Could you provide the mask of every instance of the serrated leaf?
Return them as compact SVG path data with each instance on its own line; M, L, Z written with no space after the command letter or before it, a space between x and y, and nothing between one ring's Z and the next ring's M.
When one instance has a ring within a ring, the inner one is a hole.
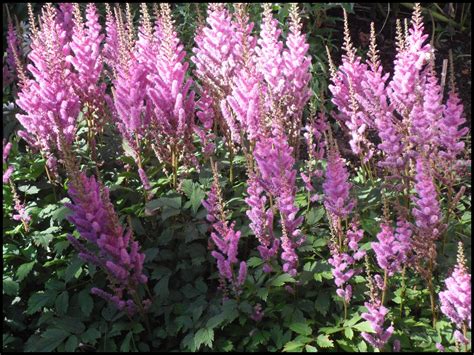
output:
M84 263L82 260L77 257L75 258L74 258L68 266L65 271L64 278L65 281L68 282L74 277Z
M50 352L56 349L70 334L66 330L62 329L52 328L53 329L48 329L42 334L40 339L34 347L36 351L41 352Z
M359 323L353 326L353 328L361 332L374 333L374 330L373 330L371 325L369 321L366 321Z
M211 348L212 347L212 343L214 339L214 333L213 329L207 328L200 328L196 333L194 337L194 341L196 349L197 350L199 349L202 344L204 344Z
M217 315L212 317L207 321L206 326L208 328L213 329L220 325L220 324L224 322L225 318L225 315L221 313Z
M288 282L290 283L295 282L295 279L288 274L286 273L285 273L276 277L276 278L272 280L270 285L272 286L276 286L278 287L283 285Z
M60 318L55 318L54 323L55 326L61 329L63 329L73 334L82 334L85 330L86 328L83 322L81 322L78 318L67 316L63 316Z
M46 249L52 240L54 236L52 234L44 233L36 233L32 235L33 242L38 246L41 246Z
M36 262L37 261L31 261L33 262L26 263L19 266L17 271L16 274L18 281L21 281L29 274Z
M19 186L18 189L26 195L32 195L36 194L41 191L40 190L39 188L33 185L22 185L24 186Z
M65 351L68 352L74 352L76 349L78 345L78 340L77 336L73 335L71 335L67 340L65 344Z
M318 336L316 340L318 346L322 347L323 348L330 348L334 346L334 344L332 340L330 339L328 335L322 334Z
M69 304L69 295L67 291L63 291L56 299L55 303L55 307L56 309L59 314L66 314Z
M305 222L309 225L313 225L320 221L321 219L325 214L325 209L322 207L318 207L320 208L313 208L306 214L305 218Z
M325 292L320 292L315 302L315 309L324 316L326 315L329 309L330 301L329 295Z
M263 264L264 262L261 258L257 257L251 257L247 262L247 266L250 267L257 267Z
M305 344L295 341L290 341L286 343L283 349L283 352L301 352Z
M9 278L5 279L3 279L3 293L8 295L11 296L16 296L18 292L19 288L19 284L15 281Z
M305 335L307 336L311 334L312 333L312 329L305 323L301 322L297 322L295 323L291 323L289 326L290 329L299 334Z
M190 199L193 213L196 214L197 211L201 205L202 200L204 199L206 195L204 191L196 184L195 183Z
M306 346L305 344L305 350L308 352L318 352L317 348L311 345L307 344Z
M40 310L51 300L53 295L49 293L35 293L29 298L28 302L28 306L26 312L28 314L33 314Z
M354 334L351 328L347 327L346 329L345 327L344 333L346 337L347 338L351 340L353 338Z
M88 290L83 290L78 294L78 299L81 310L84 315L89 316L91 313L94 305L93 300Z
M174 209L179 209L181 206L181 196L176 196L178 197L161 197L157 199L152 200L146 203L145 208L150 211L153 211L161 207L166 207L164 206Z
M96 341L95 340L101 337L101 333L95 328L90 328L86 330L81 336L82 341L83 341L90 344L95 344Z

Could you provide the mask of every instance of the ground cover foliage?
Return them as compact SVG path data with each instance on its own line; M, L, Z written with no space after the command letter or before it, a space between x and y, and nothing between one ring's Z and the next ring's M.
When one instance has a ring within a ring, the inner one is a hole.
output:
M7 27L3 63L3 351L467 351L471 349L471 232L470 135L462 100L466 86L457 70L463 55L435 51L436 45L446 46L444 29L430 28L420 4L413 5L413 14L400 12L391 39L383 38L380 20L357 36L350 28L359 8L353 4L120 4L61 4L47 5L16 4L5 7ZM468 31L463 6L448 19L446 31ZM382 40L393 52L379 52L376 42ZM437 9L433 21L443 20Z

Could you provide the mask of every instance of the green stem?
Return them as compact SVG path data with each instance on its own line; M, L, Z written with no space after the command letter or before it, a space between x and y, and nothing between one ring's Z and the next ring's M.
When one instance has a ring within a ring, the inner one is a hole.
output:
M348 306L346 301L344 298L344 320L348 319L347 318L348 312Z
M443 236L442 245L442 254L444 255L445 250L445 246L447 242L447 238L449 231L449 223L452 199L452 187L448 185L447 204L446 223L446 230Z
M386 293L388 286L388 273L386 269L384 272L384 281L382 295L382 306L384 306L385 299L386 295Z
M401 300L400 305L400 317L402 317L403 311L403 304L406 290L405 277L406 269L406 265L404 265L402 271L402 287L400 295Z

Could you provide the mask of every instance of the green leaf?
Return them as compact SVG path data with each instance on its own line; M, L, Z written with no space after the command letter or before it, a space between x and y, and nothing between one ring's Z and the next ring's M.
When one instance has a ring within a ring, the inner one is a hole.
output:
M305 222L309 225L313 225L320 221L321 219L325 214L325 209L322 207L318 207L320 208L313 208L306 214L305 218Z
M179 209L181 206L181 196L176 196L178 197L161 197L157 199L152 200L146 203L145 208L150 211L153 211L161 207L166 207L164 206L174 209Z
M68 282L77 274L80 270L79 270L84 263L79 257L75 257L68 266L65 271L64 278L65 281Z
M353 338L354 334L351 328L347 327L346 329L345 327L344 333L346 337L347 338L351 340Z
M49 293L35 293L29 298L28 302L28 306L26 312L28 314L33 314L40 310L52 299L52 295Z
M374 333L374 330L373 330L371 325L369 321L366 321L359 323L353 326L353 328L361 332Z
M361 224L364 231L371 235L373 237L375 237L377 234L379 230L379 222L373 219L366 218L361 220Z
M161 298L167 298L169 294L169 291L168 284L170 276L168 275L166 275L156 284L154 288L154 292Z
M307 344L306 346L305 344L305 350L308 352L318 352L317 348L311 345Z
M225 321L225 315L222 313L212 317L207 321L206 326L208 328L213 329L215 328Z
M95 328L88 328L81 336L82 341L86 342L84 343L95 344L96 341L95 340L101 337L101 333Z
M322 334L318 336L316 340L317 344L318 345L323 348L329 348L334 346L334 344L332 340L330 339L328 335Z
M19 266L17 271L16 274L18 281L21 281L29 274L36 262L37 261L31 261L33 262L26 263Z
M80 292L78 296L78 299L82 313L88 317L91 313L94 305L93 303L93 299L90 294L89 290L85 289Z
M270 285L272 286L276 286L278 287L283 285L287 282L295 282L295 279L288 274L286 273L285 273L278 276L274 279L272 280Z
M202 344L204 344L211 348L212 347L212 343L214 339L214 333L213 329L205 328L200 328L196 333L194 337L194 341L196 349L197 350L199 349Z
M202 200L204 199L206 195L204 191L196 184L194 184L194 187L190 199L193 213L196 214L197 211L201 205Z
M289 325L289 328L295 332L299 334L305 335L307 336L311 334L312 333L312 329L305 323L301 322L297 322Z
M328 293L324 292L320 292L315 302L315 309L325 317L329 309L330 302L330 298Z
M11 296L16 296L18 292L19 288L19 286L18 282L11 280L13 279L8 278L7 279L3 279L3 293L8 295Z
M24 186L19 186L18 189L19 190L25 194L28 195L32 195L36 194L41 191L40 190L38 187L31 185L22 185Z
M78 345L78 340L77 336L73 335L71 335L68 339L65 344L65 351L68 352L74 352L76 349Z
M120 350L122 352L129 352L130 350L130 341L133 335L132 332L128 332L124 340L121 345Z
M63 291L56 299L55 304L56 309L59 314L66 314L69 304L69 295L67 291Z
M259 297L264 301L266 301L268 297L269 291L267 288L259 288L257 292L257 296Z
M85 330L86 328L83 322L81 322L78 318L67 316L61 316L61 318L55 318L54 323L55 326L61 329L63 329L73 334L82 334Z
M70 334L66 330L62 329L52 328L53 329L48 329L42 334L40 339L35 346L35 349L40 352L50 352L56 349Z
M251 257L247 262L247 266L250 267L257 267L263 264L264 262L261 258L257 257Z
M283 349L283 352L301 352L305 344L295 341L290 341L286 343Z

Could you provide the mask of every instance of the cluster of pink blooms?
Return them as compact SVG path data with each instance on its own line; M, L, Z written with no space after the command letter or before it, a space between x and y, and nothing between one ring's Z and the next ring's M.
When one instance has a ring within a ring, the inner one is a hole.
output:
M332 273L334 277L335 283L338 288L336 292L344 301L345 303L349 303L352 296L352 286L348 283L351 278L361 272L362 270L353 266L366 255L366 251L359 249L359 242L363 237L363 230L358 228L357 223L353 222L350 229L347 231L344 243L348 250L343 252L343 248L334 241L331 242L330 246L331 258L328 259L329 264L333 266Z
M371 301L363 303L368 311L361 314L362 318L370 322L370 324L374 332L373 334L362 331L361 335L369 344L381 351L394 332L394 328L392 323L388 328L384 328L385 318L389 311L386 307L382 305L380 297L378 297L378 292L371 291ZM372 288L379 287L378 285L373 285Z
M133 240L131 230L125 231L119 222L109 197L108 189L102 186L93 176L89 177L82 173L69 185L69 195L73 203L65 204L73 213L67 218L75 226L81 237L93 245L98 246L98 256L80 241L68 234L68 239L77 251L82 259L102 268L107 274L111 293L93 287L91 292L115 304L119 310L126 310L127 313L132 314L136 312L136 305L132 299L126 299L126 293L131 294L135 292L138 285L147 283L147 278L143 273L143 264L145 256L140 250L139 242Z
M6 143L6 141L4 138L3 145L3 164L6 164L12 146L11 142ZM3 174L3 184L9 183L8 182L15 168L11 165L9 165Z
M247 274L247 265L245 261L240 261L239 270L237 274L233 271L233 265L239 263L237 258L238 248L238 243L242 232L234 230L235 222L231 223L225 219L225 212L222 205L222 200L221 193L217 176L217 172L215 172L214 181L209 192L207 200L203 200L202 204L208 210L207 219L212 225L213 231L211 234L211 238L218 250L213 250L211 254L217 260L217 264L220 275L221 288L226 298L227 294L227 282L231 285L233 292L237 295L241 292L241 288L245 281Z
M16 103L25 113L16 116L25 129L17 133L34 147L40 149L47 159L48 166L54 171L57 163L57 152L62 149L59 136L59 131L64 135L65 143L71 144L75 138L76 128L76 120L80 110L79 98L74 89L75 76L72 70L71 65L66 59L70 54L70 49L65 39L67 35L58 21L57 10L50 4L46 4L42 15L40 30L32 31L31 52L27 55L31 63L27 67L34 78L22 80Z
M376 255L377 262L381 269L387 271L388 276L392 276L396 273L401 271L402 267L408 262L409 254L411 248L411 244L410 240L412 233L410 225L405 219L399 218L397 222L397 229L394 231L392 226L387 222L381 224L381 230L377 235L378 242L373 242L371 245Z
M441 310L451 321L457 328L455 331L454 336L457 342L463 344L468 344L469 341L462 332L467 330L462 327L469 327L471 330L471 275L468 271L464 256L462 243L459 242L458 258L457 263L452 273L445 281L446 289L438 294L441 302Z

